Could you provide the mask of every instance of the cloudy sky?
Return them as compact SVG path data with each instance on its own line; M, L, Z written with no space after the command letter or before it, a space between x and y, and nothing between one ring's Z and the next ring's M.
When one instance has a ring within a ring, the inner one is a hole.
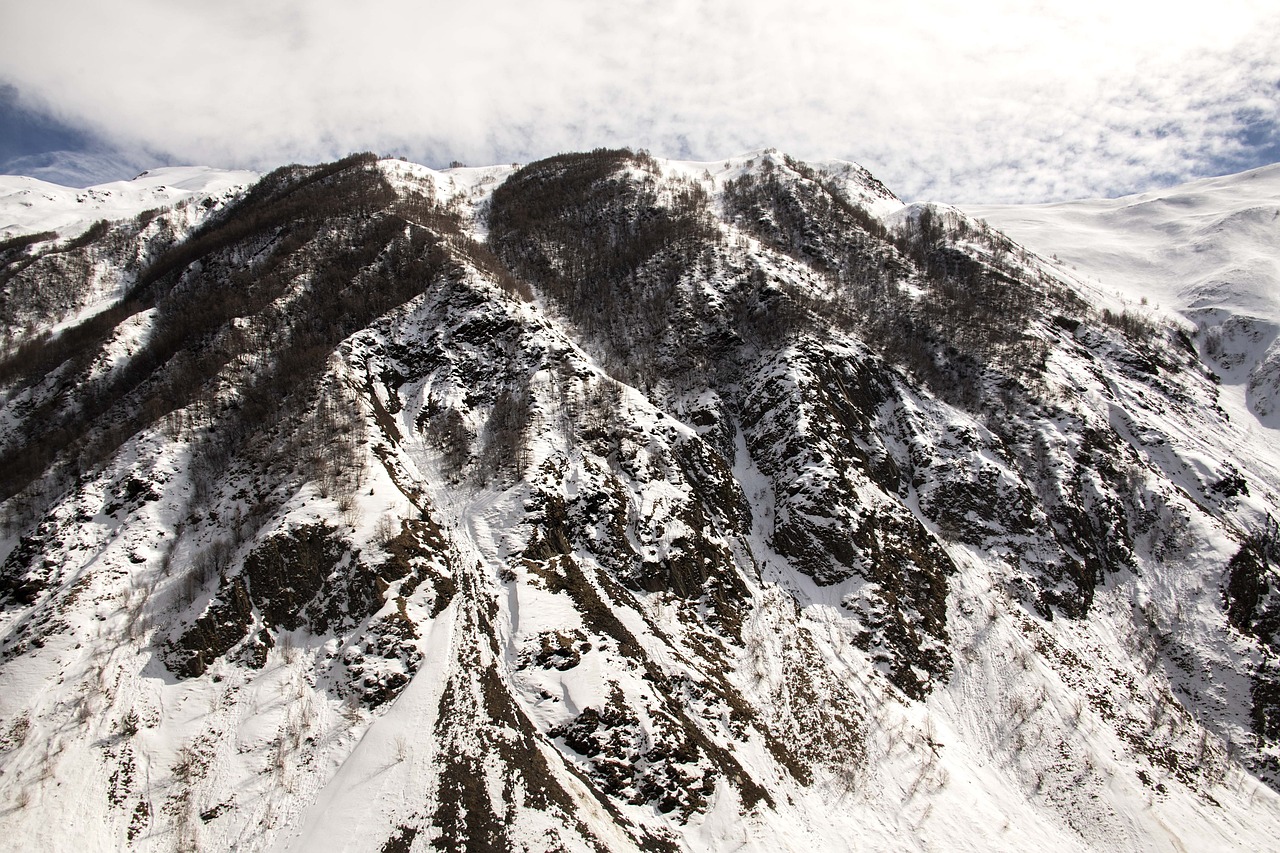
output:
M966 202L1033 201L1112 195L1280 161L1280 11L1273 0L1015 2L776 0L452 0L222 0L216 4L166 0L45 0L2 4L0 27L7 35L0 62L0 161L50 148L119 153L126 159L259 168L371 149L434 165L525 161L561 151L623 144L673 158L715 159L771 145L802 159L850 158L868 167L904 198Z

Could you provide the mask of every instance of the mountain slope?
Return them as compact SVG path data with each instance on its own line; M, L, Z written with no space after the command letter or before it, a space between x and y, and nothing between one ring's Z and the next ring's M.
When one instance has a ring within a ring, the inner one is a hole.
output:
M1280 235L1280 166L1269 166L1236 175L1205 179L1165 190L1116 199L1018 207L976 207L971 209L1027 245L1071 263L1105 289L1115 289L1133 302L1146 299L1184 315L1202 330L1201 350L1229 386L1243 386L1249 410L1271 427L1280 426L1276 411L1280 401L1280 267L1274 248Z
M1082 283L959 212L906 205L854 164L806 166L770 150L705 165L594 151L515 167L437 171L360 154L328 166L281 168L161 241L138 220L101 227L75 245L45 239L5 247L5 307L12 317L3 381L0 719L5 831L35 847L170 849L845 849L852 837L867 849L1262 849L1280 821L1273 625L1274 531L1280 471L1267 427L1228 417L1188 329L1094 308ZM62 255L88 252L119 295L82 321L83 293L38 303Z

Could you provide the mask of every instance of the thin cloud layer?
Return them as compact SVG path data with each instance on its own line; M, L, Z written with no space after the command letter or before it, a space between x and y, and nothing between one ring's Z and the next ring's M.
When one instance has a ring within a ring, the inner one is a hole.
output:
M183 161L259 167L371 149L432 163L524 161L564 150L626 144L669 156L709 159L770 145L807 159L845 158L860 161L903 196L965 202L1030 201L1113 194L1256 165L1265 152L1280 152L1280 17L1264 2L1221 0L1208 15L1201 4L1137 4L1083 0L1070 4L918 2L900 11L877 4L805 0L788 4L721 0L589 3L566 0L441 2L298 0L178 4L163 0L51 0L7 6L0 17L12 38L0 58L0 78L17 86L27 100L124 148L144 146Z

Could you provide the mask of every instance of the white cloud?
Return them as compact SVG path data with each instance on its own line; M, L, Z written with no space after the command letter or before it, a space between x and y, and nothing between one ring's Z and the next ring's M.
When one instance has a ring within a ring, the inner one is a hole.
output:
M49 0L6 6L5 31L23 33L0 53L0 76L57 112L126 145L144 144L184 160L262 167L290 159L315 160L366 148L433 161L506 162L602 145L645 147L659 154L713 158L768 144L806 158L845 157L863 162L902 195L961 201L1032 200L1120 192L1248 161L1240 140L1247 122L1280 124L1280 20L1263 1L1219 0L1209 12L1202 4L1077 0L1071 4L925 0L896 9L881 3L803 0L799 2L482 0L468 4L382 0L360 4L330 0L226 0L218 4L181 4L160 0Z

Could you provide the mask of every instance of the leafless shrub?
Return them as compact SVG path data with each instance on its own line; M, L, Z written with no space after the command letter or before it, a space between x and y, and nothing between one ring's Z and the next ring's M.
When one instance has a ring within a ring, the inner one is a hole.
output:
M126 610L126 617L125 632L127 637L134 640L140 640L145 633L149 623L144 617L148 598L145 591L139 591L142 593L135 596L131 594Z
M278 642L282 655L283 660L287 664L291 664L295 663L298 657L298 650L294 639L291 633L282 632L279 637Z
M395 537L399 531L399 519L389 514L384 514L378 520L375 526L373 537L373 543L382 548Z
M201 585L194 574L187 574L180 580L177 593L175 597L175 604L178 609L182 609L188 607L193 604L201 588Z
M200 766L198 753L191 744L185 744L179 749L177 757L171 771L174 779L186 787L196 779Z
M348 725L353 727L360 724L363 720L363 710L357 697L353 695L346 698L343 703L340 710L341 715Z
M1031 711L1031 705L1027 697L1021 694L1016 694L1010 697L1008 704L1008 708L1009 716L1015 726L1020 726L1028 721Z
M24 712L14 720L5 739L6 745L10 748L15 748L24 744L30 730L30 718L29 713Z
M344 525L353 529L357 527L361 519L361 514L359 508L349 495L345 495L337 501L338 508Z
M270 770L277 776L283 778L287 768L287 757L288 749L285 738L283 733L273 741L270 762Z
M54 754L52 741L46 741L40 764L40 780L46 781L52 778L54 766Z

